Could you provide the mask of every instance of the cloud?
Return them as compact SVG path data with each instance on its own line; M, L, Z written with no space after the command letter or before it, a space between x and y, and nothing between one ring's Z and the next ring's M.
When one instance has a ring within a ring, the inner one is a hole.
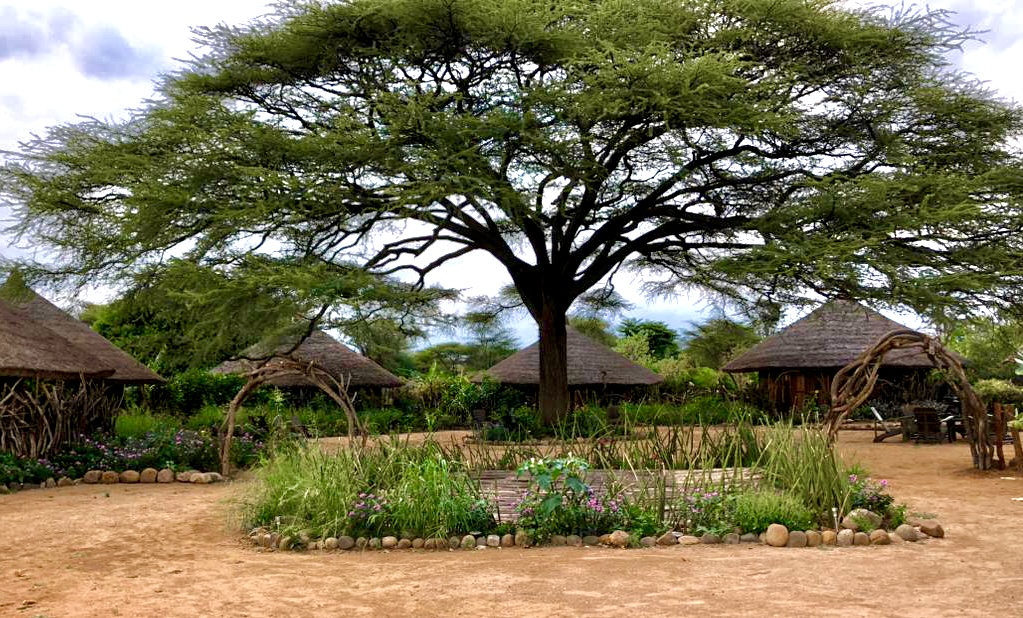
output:
M11 7L1 7L0 12L0 60L37 61L48 61L61 54L69 55L75 68L86 77L107 80L152 78L165 63L159 48L154 46L133 45L119 29L109 24L85 25L78 16L60 7L54 7L47 13L33 12L19 13Z
M71 51L76 65L85 76L106 80L113 79L152 77L161 67L162 59L157 49L133 46L117 29L110 26L103 26L87 30L72 47Z

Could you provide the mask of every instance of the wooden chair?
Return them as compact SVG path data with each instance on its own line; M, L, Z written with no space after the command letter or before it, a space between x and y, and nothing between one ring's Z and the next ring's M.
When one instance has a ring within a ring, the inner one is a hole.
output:
M871 406L870 409L875 418L874 429L874 435L873 442L878 443L882 442L887 438L903 434L902 428L888 423L875 407Z

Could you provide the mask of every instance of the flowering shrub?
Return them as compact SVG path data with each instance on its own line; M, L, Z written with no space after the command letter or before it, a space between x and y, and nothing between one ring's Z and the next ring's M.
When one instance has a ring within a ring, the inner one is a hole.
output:
M887 493L888 481L883 479L876 481L869 477L861 477L856 474L849 474L848 479L850 486L850 510L858 508L864 508L883 516L887 514L893 503L893 497Z
M351 534L355 535L374 536L386 530L388 523L388 503L385 497L373 493L363 492L358 495L358 500L347 513L348 520Z
M519 475L527 474L531 475L531 483L515 506L518 516L518 528L529 530L536 540L544 541L554 535L598 535L618 529L632 529L641 520L640 528L650 527L642 511L634 506L627 504L623 497L607 491L595 492L585 481L585 474L589 466L585 460L571 456L558 459L531 459L520 466Z
M732 496L719 490L713 489L694 488L685 492L675 506L677 518L682 529L689 534L702 534L706 532L712 532L716 534L730 531L734 526L734 501Z

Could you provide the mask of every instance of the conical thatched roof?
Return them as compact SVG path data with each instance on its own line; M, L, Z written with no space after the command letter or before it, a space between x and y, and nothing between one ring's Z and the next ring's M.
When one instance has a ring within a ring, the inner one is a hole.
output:
M368 358L348 348L323 331L316 330L291 353L293 358L300 361L314 362L338 379L344 379L351 387L396 387L402 384L402 380ZM243 374L254 368L257 363L246 360L229 360L212 370L217 373L228 373ZM309 384L300 376L282 376L269 380L269 384L281 387L305 386ZM263 345L258 344L246 350L242 355L251 357L270 356L270 351ZM293 342L284 342L276 347L276 352L283 353L292 348Z
M568 382L570 386L601 385L652 385L663 381L662 377L605 346L589 338L573 328L567 327ZM535 385L539 383L539 341L501 361L482 373L479 377L488 376L504 384Z
M85 323L71 316L26 286L20 276L15 272L0 288L0 297L7 301L22 317L43 326L68 343L68 350L78 349L87 351L104 369L113 371L105 379L110 382L124 384L163 383L163 378L94 331Z
M771 369L842 368L872 346L885 334L898 330L912 330L867 307L849 300L834 300L823 305L778 333L762 341L724 366L723 370L729 372L748 372ZM884 365L905 368L930 368L935 366L923 351L914 348L889 352L884 358Z
M0 299L0 376L10 376L59 379L86 377L95 378L108 376L114 373L114 369L87 350L73 344L41 324L25 317L21 311Z

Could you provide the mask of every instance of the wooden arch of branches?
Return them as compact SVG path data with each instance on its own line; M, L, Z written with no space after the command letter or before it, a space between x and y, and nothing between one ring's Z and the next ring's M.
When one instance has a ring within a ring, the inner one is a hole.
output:
M289 357L274 357L246 375L247 381L231 401L223 425L220 454L221 472L226 477L230 472L230 452L237 414L240 407L253 391L274 378L286 376L301 376L310 384L317 387L328 395L345 412L348 423L348 436L350 441L357 435L361 437L364 447L368 437L368 431L355 412L353 400L348 391L350 380L338 379L315 362L299 361Z
M831 406L825 422L830 440L834 441L840 424L848 414L867 401L874 389L885 355L892 351L917 348L924 352L936 368L940 370L961 401L964 424L971 447L974 466L979 469L988 469L992 467L993 453L986 407L972 388L958 359L931 337L908 329L894 331L885 335L853 361L841 369L834 377L831 388Z

